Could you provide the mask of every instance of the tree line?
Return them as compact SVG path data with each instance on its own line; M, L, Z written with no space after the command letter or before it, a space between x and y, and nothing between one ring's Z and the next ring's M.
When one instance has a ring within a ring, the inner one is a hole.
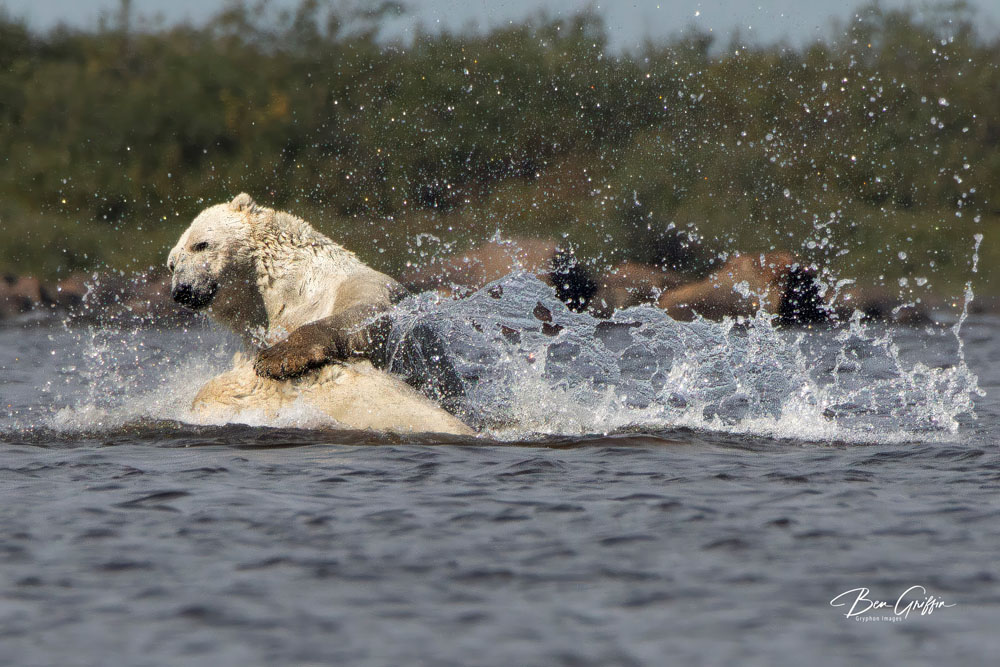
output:
M827 39L803 45L714 44L709 35L690 32L625 53L612 52L600 15L587 12L561 19L541 17L475 34L423 33L406 45L378 39L380 25L401 8L391 3L371 7L305 0L294 10L263 12L236 2L205 25L161 25L135 21L124 2L121 16L88 30L62 27L42 33L0 13L0 270L52 274L103 266L131 268L161 263L163 253L198 209L246 190L263 202L300 213L384 269L419 260L415 237L426 232L440 245L469 245L495 232L572 237L589 257L655 259L664 238L726 250L792 247L818 263L852 262L862 275L892 264L898 274L922 265L965 267L972 233L997 221L1000 210L1000 39L977 33L973 15L959 5L922 15L869 5Z

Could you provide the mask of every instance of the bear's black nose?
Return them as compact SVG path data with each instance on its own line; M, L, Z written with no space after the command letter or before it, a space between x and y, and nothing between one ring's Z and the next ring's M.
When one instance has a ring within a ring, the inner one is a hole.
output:
M182 283L173 286L171 293L173 300L182 305L190 305L193 300L193 291L190 284Z
M172 287L171 295L174 301L186 307L197 310L206 306L210 303L215 291L214 289L200 290L196 290L191 284L185 283L179 283Z

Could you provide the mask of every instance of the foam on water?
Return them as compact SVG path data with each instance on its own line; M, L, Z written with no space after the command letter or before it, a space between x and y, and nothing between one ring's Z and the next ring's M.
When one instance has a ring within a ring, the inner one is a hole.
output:
M133 422L153 420L176 421L198 425L222 425L227 422L213 421L191 410L192 400L204 384L229 366L239 343L215 330L199 329L189 331L191 344L175 351L147 345L149 330L88 327L77 334L83 354L73 371L77 376L77 394L68 396L70 404L55 411L45 425L60 431L92 431L113 430ZM295 401L274 418L262 411L246 410L236 416L233 421L251 426L314 428L335 426L331 419L303 401Z
M934 342L954 346L950 361L932 366L904 358L889 328L865 324L859 315L835 328L781 330L766 313L747 320L677 322L655 307L642 306L620 311L609 321L570 311L549 287L528 273L515 273L462 300L443 299L427 292L401 303L393 337L398 339L418 325L428 325L438 332L466 391L461 406L465 417L491 437L519 441L545 435L578 435L633 430L651 431L683 428L814 441L880 442L937 439L957 431L961 415L973 415L973 397L979 392L977 378L966 365L959 336L964 316ZM65 386L52 392L52 404L61 405L43 425L60 430L89 431L119 428L131 422L153 419L203 424L190 410L192 398L206 381L229 366L239 343L215 330L194 329L174 337L179 349L158 343L150 330L92 326L68 330L77 343L71 362L58 370ZM310 428L335 426L330 419L303 404L295 404L273 419L251 410L233 418L241 424Z
M194 422L190 409L191 403L200 386L224 368L223 338L192 330L193 353L184 356L182 350L169 351L146 344L147 331L141 328L126 329L100 326L73 329L80 353L72 372L75 377L67 378L69 387L55 396L56 400L66 401L67 405L56 411L46 425L56 429L89 431L118 428L127 423L142 419L158 419Z

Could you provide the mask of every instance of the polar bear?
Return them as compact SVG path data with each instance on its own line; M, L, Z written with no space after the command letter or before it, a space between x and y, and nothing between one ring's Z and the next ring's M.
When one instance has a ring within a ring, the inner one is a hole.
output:
M377 317L407 294L396 281L364 264L351 252L327 238L299 217L259 205L245 192L227 203L211 206L197 216L168 255L172 298L191 309L204 311L242 338L246 354L237 354L232 369L209 381L197 394L192 407L201 417L228 419L247 410L273 418L281 408L300 400L350 428L471 434L469 427L399 378L374 367L368 358L385 326Z

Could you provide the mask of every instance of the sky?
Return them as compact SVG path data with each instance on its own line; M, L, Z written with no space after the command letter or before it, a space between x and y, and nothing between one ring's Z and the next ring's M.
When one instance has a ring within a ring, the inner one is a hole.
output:
M408 15L389 24L386 36L407 38L419 24L432 32L437 27L460 30L473 25L486 28L533 15L543 10L554 16L565 16L592 6L605 18L612 47L624 50L639 45L647 38L657 39L674 35L690 27L712 32L724 43L736 28L744 41L763 43L784 40L797 44L830 35L833 20L847 21L864 0L724 0L702 1L652 0L495 0L402 0L409 8ZM44 29L62 22L81 27L95 26L100 15L113 13L119 4L118 0L0 0L0 5L15 17L24 18L31 26ZM133 0L133 12L146 17L161 17L165 22L204 21L227 5L225 0ZM995 0L971 0L983 35L1000 35L1000 3ZM881 0L884 7L910 6L919 7L929 4L923 0ZM298 0L270 0L277 6L295 6Z

